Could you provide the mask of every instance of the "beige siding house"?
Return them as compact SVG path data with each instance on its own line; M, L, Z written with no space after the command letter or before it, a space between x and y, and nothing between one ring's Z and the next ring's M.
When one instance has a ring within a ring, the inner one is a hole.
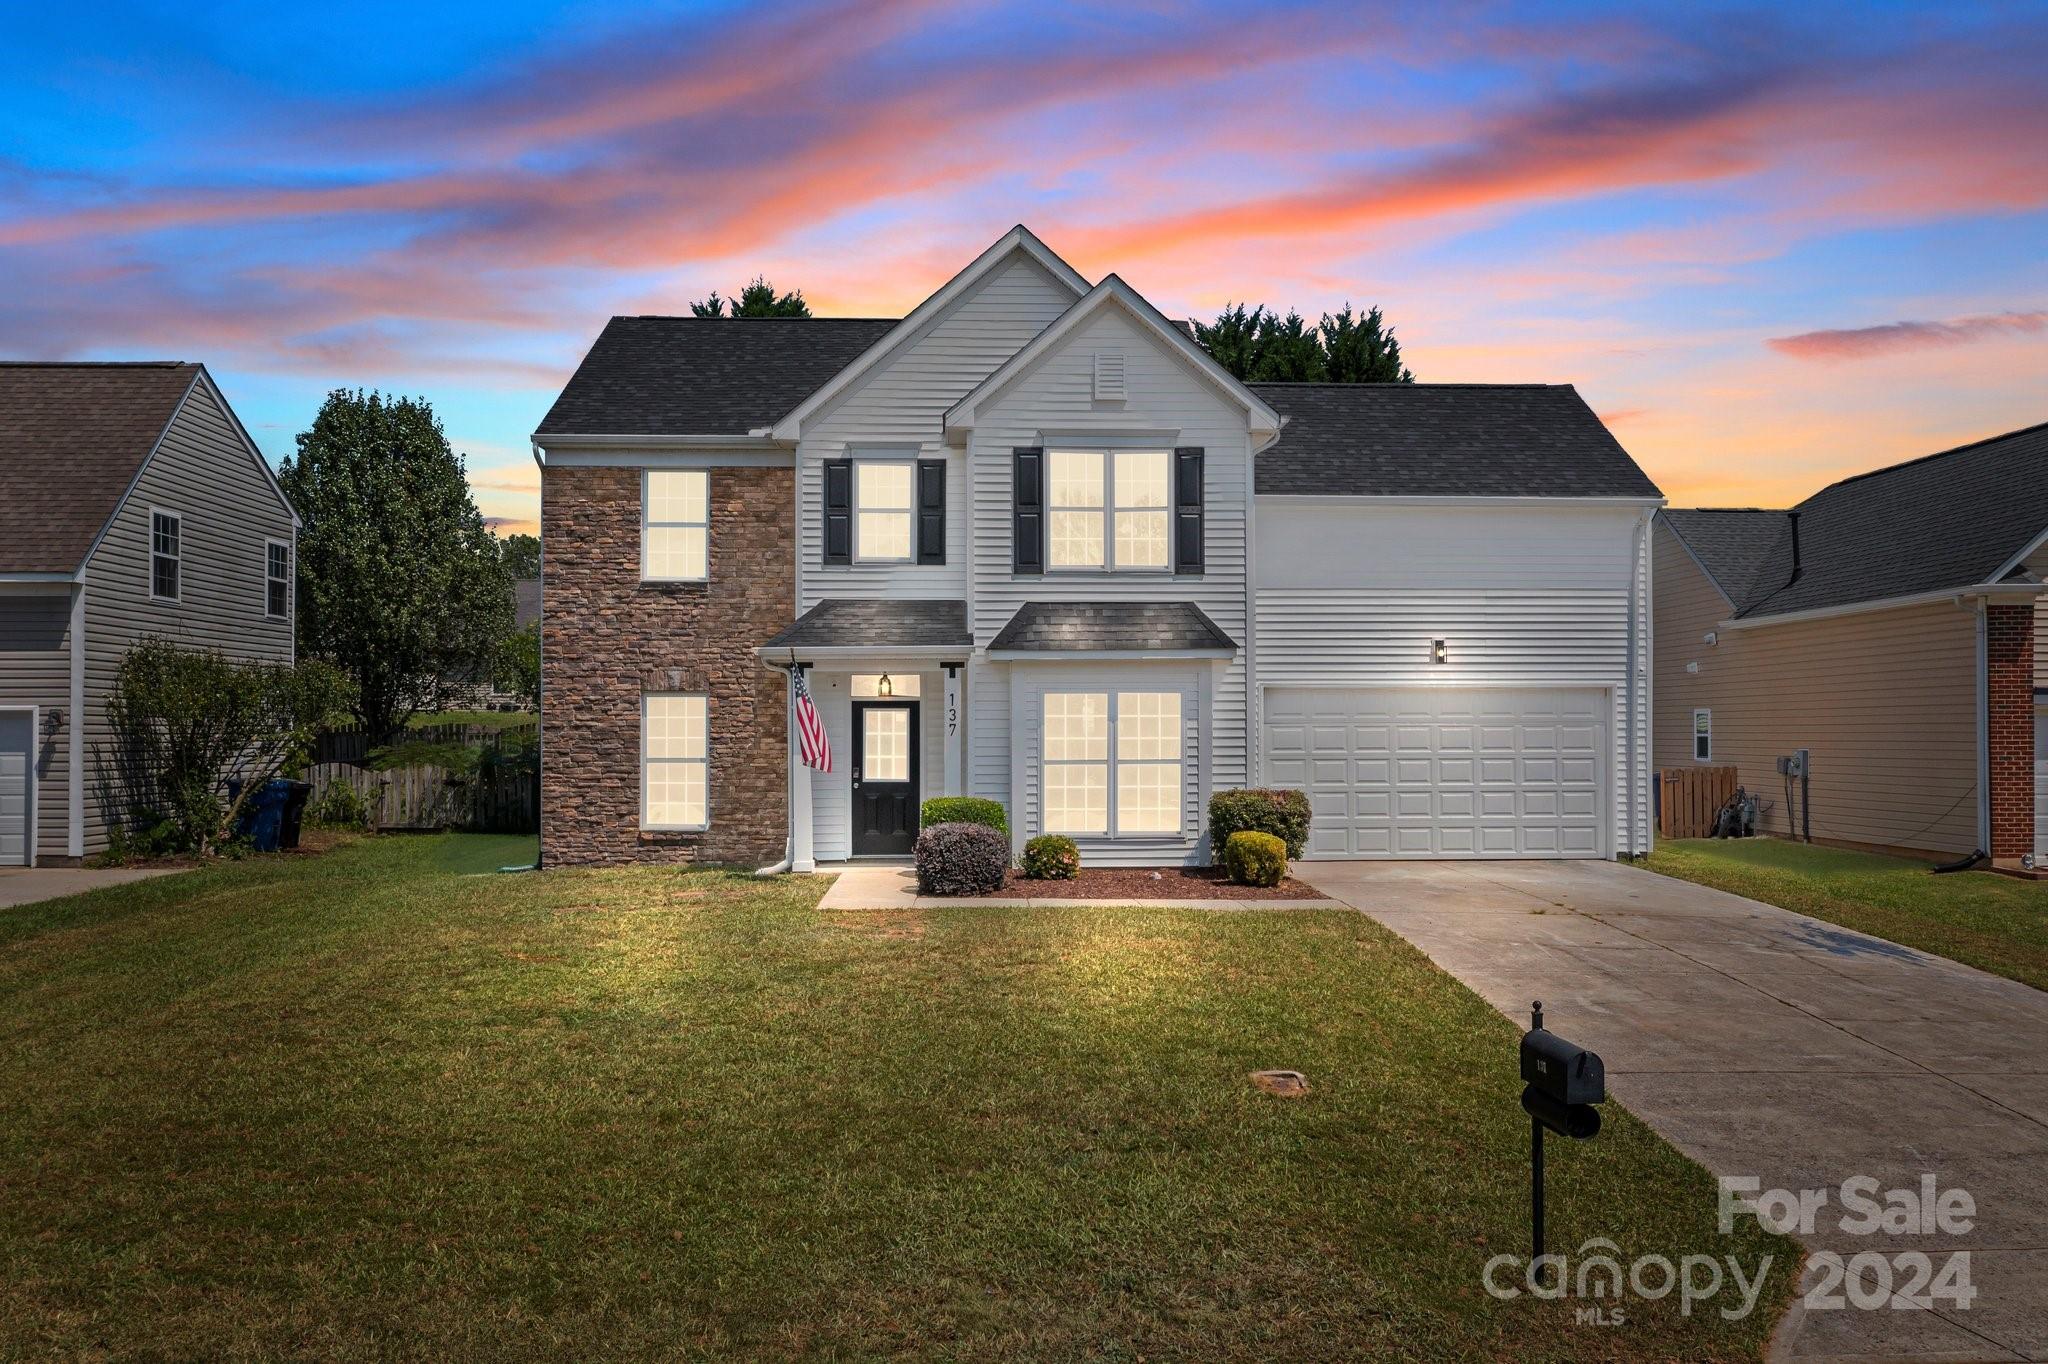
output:
M2048 427L2036 427L1846 480L1787 510L1670 508L1658 516L1654 539L1654 762L1659 770L1726 765L1761 803L1761 828L1771 834L1924 854L1988 853L2006 864L2047 852L2036 826L2037 784L2035 677L2048 680L2048 633L2034 629L2043 601L2041 536L2048 531ZM1805 782L1780 772L1780 760L1803 750L1809 755Z
M297 519L257 449L202 366L177 363L94 364L0 363L0 591L0 867L74 860L104 850L109 830L91 755L108 740L104 702L123 656L142 638L157 637L248 658L290 662L294 653L293 588Z

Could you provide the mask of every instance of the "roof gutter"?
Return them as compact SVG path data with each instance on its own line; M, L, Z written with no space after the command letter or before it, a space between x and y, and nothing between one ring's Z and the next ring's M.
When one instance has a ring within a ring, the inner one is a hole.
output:
M1908 595L1806 610L1724 620L1716 628L1724 630L1743 630L1949 601L1962 605L1966 600L1978 597L2017 601L2032 600L2045 594L2043 585L2036 583L1983 583Z
M794 442L780 440L760 430L746 433L721 434L665 434L625 433L615 434L535 433L531 439L537 458L545 451L557 450L564 451L602 449L660 450L745 449L782 450L793 448Z
M1667 504L1663 495L1631 497L1605 496L1525 496L1429 494L1425 495L1329 494L1255 494L1259 501L1282 505L1411 506L1561 508L1573 507L1610 508L1658 508Z

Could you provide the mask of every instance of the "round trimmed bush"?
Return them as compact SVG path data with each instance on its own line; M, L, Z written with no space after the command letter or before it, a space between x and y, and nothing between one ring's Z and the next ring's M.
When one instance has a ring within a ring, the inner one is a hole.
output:
M920 827L925 828L948 823L969 823L982 825L994 829L1007 837L1010 832L1005 809L1001 802L986 798L953 796L929 798L923 802L920 811Z
M1272 834L1248 830L1232 833L1225 844L1223 862L1227 873L1233 882L1246 885L1267 887L1278 886L1285 875L1287 866L1286 845L1282 839Z
M1023 874L1031 879L1052 880L1071 880L1077 878L1081 863L1077 846L1071 838L1055 834L1045 834L1033 838L1026 844L1022 861Z
M982 895L1002 889L1010 860L1010 844L1007 836L981 824L956 822L931 825L919 834L914 849L914 863L920 894L943 896Z
M1311 810L1306 794L1300 790L1273 788L1220 790L1212 795L1208 808L1211 848L1222 849L1234 832L1253 830L1271 834L1283 839L1288 857L1297 858L1303 855L1311 821Z

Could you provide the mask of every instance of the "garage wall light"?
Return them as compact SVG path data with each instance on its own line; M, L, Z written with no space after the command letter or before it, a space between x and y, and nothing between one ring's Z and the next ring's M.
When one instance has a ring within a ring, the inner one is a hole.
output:
M1447 664L1447 653L1446 640L1439 638L1432 641L1432 661L1437 665Z

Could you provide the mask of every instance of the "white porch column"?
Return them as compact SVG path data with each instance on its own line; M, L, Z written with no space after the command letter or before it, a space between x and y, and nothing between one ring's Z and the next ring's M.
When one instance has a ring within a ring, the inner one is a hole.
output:
M791 667L790 714L788 725L788 758L790 769L792 861L791 870L798 873L810 873L816 870L813 845L812 769L802 761L800 737L797 730L794 708L794 686L797 664Z
M943 713L945 744L944 761L944 794L948 796L963 795L964 766L963 762L964 720L961 692L965 663L946 663L944 667L944 709Z

